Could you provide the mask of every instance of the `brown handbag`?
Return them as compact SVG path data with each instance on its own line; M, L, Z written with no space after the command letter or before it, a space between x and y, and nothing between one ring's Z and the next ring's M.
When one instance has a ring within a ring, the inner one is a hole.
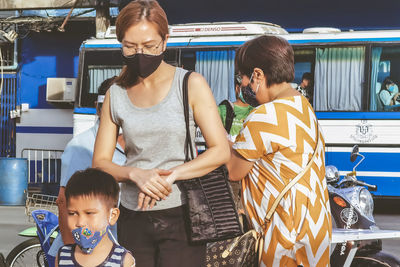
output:
M226 240L209 243L207 244L206 259L206 267L222 266L241 267L257 267L259 263L258 248L263 242L261 241L262 237L256 230L253 229L248 231L244 234L235 238Z
M288 192L293 185L295 185L308 170L311 166L316 156L317 152L320 148L321 143L319 137L319 127L317 127L317 146L312 157L305 168L293 179L288 183L275 200L266 216L262 227L263 231L260 233L253 229L248 231L242 235L235 238L209 243L207 244L206 259L206 267L215 267L219 266L234 267L257 267L261 261L262 249L264 246L264 235L267 225L284 195Z

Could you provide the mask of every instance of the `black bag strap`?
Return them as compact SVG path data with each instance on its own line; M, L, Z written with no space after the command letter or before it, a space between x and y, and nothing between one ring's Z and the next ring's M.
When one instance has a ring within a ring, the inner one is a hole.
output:
M187 71L183 79L182 94L183 92L183 101L184 113L186 130L185 147L185 162L187 162L194 158L193 147L192 145L190 132L189 125L189 111L188 90L188 81L190 74L194 71ZM192 157L189 157L189 150L190 152L190 156Z
M224 99L219 105L225 105L226 109L225 125L225 129L228 134L230 133L230 130L232 126L233 120L235 116L233 104L228 100Z

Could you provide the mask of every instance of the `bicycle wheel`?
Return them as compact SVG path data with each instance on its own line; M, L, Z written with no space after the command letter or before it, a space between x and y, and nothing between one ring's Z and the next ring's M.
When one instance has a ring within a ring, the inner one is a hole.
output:
M4 257L2 253L0 253L0 267L7 267L5 261Z
M25 241L16 246L8 255L6 259L6 263L7 263L9 267L45 267L46 265L44 255L41 248L38 238L32 238Z

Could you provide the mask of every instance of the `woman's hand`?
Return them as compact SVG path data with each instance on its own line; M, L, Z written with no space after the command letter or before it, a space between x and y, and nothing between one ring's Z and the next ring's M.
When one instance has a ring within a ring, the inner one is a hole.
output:
M138 204L137 209L142 210L152 209L156 204L157 199L152 198L144 193L142 192L140 192L138 196Z
M146 170L138 168L132 168L129 174L129 180L134 181L141 191L152 198L158 200L165 199L169 195L172 190L171 185L162 176L170 175L173 172L169 170L155 169Z
M397 93L396 93L392 99L393 99L393 104L396 104L396 102L400 102L398 99L400 96L400 92L399 92Z
M143 192L140 192L138 196L138 204L137 208L143 210L151 209L156 205L157 199L151 197ZM164 176L162 177L172 188L172 184L175 182L176 178L176 171L171 171L171 172L168 176Z

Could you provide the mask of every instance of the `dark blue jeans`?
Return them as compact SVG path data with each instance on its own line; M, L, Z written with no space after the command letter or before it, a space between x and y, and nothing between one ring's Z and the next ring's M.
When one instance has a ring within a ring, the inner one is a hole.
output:
M205 262L206 245L193 245L189 244L188 239L183 206L164 210L150 211L134 211L120 206L120 216L117 223L118 241L122 246L131 251L136 260L136 266L141 267L203 267Z

